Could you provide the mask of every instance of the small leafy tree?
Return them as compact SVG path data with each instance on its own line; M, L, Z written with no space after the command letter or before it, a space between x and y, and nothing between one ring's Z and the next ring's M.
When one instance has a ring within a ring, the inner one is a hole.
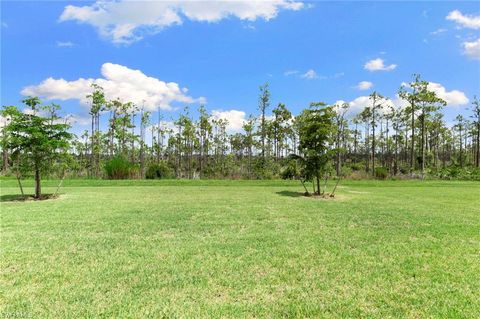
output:
M58 123L58 118L44 117L39 115L41 101L35 97L30 97L22 101L31 108L29 112L22 112L17 107L13 106L4 107L1 115L10 117L10 121L6 127L6 131L9 136L8 143L9 149L23 169L27 169L35 174L35 198L40 199L42 195L41 188L41 176L49 171L52 167L51 163L64 159L67 155L69 145L72 135L68 131L69 125L65 123Z
M309 109L304 110L299 117L299 150L302 155L297 157L303 164L304 170L303 174L305 178L311 179L316 187L315 194L322 195L320 181L322 176L326 175L335 150L330 147L333 141L335 133L335 127L333 120L335 113L331 107L326 107L325 103L320 102L311 104Z

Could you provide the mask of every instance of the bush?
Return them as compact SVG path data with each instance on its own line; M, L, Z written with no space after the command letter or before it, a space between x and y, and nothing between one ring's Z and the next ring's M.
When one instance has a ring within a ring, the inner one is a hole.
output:
M173 171L168 165L166 162L161 162L157 164L152 164L148 166L147 170L145 175L146 179L165 179L172 178L173 176Z
M428 172L430 177L443 179L450 180L480 180L480 169L472 167L468 167L462 168L456 165L451 165L445 168L437 169L432 169Z
M371 175L367 173L364 171L354 171L349 175L346 177L353 180L364 180L371 179Z
M115 156L110 160L106 162L104 166L106 173L108 179L127 179L129 178L133 168L133 166L128 160L121 156Z
M375 178L378 179L383 180L387 179L388 175L388 170L384 167L376 167L375 170Z
M280 175L282 179L293 179L297 178L300 174L299 167L298 169L297 164L295 160L287 160L285 164L280 171Z
M350 168L352 167L347 166L343 166L341 169L340 175L344 177L347 177L351 175L351 174L355 171Z
M350 164L350 167L352 171L360 171L365 169L365 162L356 162L358 163L354 163Z

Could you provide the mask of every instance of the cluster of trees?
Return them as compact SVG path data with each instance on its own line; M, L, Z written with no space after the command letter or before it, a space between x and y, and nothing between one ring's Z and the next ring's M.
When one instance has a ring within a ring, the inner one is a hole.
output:
M4 107L3 116L10 121L2 128L2 171L22 174L29 170L19 168L35 166L35 158L41 158L46 167L34 168L35 172L48 171L60 166L62 174L66 166L53 165L68 157L68 172L79 176L121 178L169 177L174 178L296 178L315 181L317 193L321 193L320 180L327 176L339 176L351 174L374 177L403 175L423 177L427 174L436 174L447 168L478 168L480 164L480 101L474 97L470 118L458 115L453 126L446 125L442 111L447 103L429 89L429 83L416 75L411 83L400 88L398 94L407 106L401 107L374 91L362 111L351 118L350 104L346 103L327 106L322 103L313 103L299 115L295 117L282 102L272 108L270 104L270 92L268 84L261 86L258 105L259 117L250 116L243 124L243 132L229 133L227 120L210 116L204 106L199 107L196 119L187 107L173 123L163 122L160 110L155 120L144 108L127 101L107 100L101 87L93 83L90 98L91 129L74 138L68 132L68 124L58 117L59 105L40 106L39 98L28 98L23 102L30 108L30 112L21 112L16 106ZM46 142L29 141L30 145L22 145L21 139L30 135L38 135L37 129L46 130L40 134ZM146 134L151 135L147 144ZM22 158L27 162L23 165Z

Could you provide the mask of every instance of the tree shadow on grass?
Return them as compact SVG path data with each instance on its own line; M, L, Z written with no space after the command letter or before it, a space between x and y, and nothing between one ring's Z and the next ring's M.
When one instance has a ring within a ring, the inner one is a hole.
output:
M21 202L39 200L45 200L58 198L60 196L57 194L42 194L41 198L39 199L35 199L33 195L10 194L5 194L7 195L0 195L0 202Z
M282 196L291 197L303 197L304 195L305 194L301 192L287 191L280 191L275 193Z

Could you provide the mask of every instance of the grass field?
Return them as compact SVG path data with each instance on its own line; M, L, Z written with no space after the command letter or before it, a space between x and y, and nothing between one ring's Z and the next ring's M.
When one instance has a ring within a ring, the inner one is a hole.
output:
M315 318L478 318L480 313L480 182L411 182L405 181L371 182L344 182L338 192L338 200L324 200L299 196L302 189L298 182L266 181L67 181L59 199L43 201L12 202L10 194L18 193L15 180L1 183L1 235L0 318L89 318L104 317L127 318L253 318L311 317ZM45 191L54 192L54 183L47 181Z

